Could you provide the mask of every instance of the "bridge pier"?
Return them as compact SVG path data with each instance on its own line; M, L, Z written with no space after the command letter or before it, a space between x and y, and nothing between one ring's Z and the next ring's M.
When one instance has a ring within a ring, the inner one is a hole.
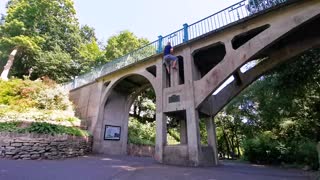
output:
M218 165L219 164L218 157L217 145L216 132L216 126L214 122L214 120L212 116L208 117L210 118L205 119L206 125L207 134L208 142L208 146L212 148L213 154L212 152L213 158L213 163L214 165Z

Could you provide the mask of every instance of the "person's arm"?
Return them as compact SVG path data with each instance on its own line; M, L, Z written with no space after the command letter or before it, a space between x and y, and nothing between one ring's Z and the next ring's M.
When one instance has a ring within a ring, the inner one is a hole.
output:
M171 47L170 52L172 55L173 51L173 47Z

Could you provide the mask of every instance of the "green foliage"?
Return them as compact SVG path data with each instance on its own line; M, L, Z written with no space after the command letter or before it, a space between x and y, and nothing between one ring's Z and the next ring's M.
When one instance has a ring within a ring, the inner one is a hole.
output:
M244 151L244 157L250 161L250 162L259 163L279 163L280 152L278 148L277 148L279 145L277 141L276 142L276 137L269 131L267 131L260 134L254 138L245 140L243 143Z
M32 66L34 71L32 74L32 78L34 79L38 77L48 76L49 77L59 83L64 82L70 79L74 76L76 75L74 71L72 71L72 69L76 69L76 66L71 57L70 54L62 50L60 47L56 46L52 50L48 51L42 51L38 53L38 56L34 57L34 61L30 63L30 66Z
M22 81L24 80L17 79L13 79L8 81L4 81L0 80L0 87L1 85L0 92L0 104L8 105L12 107L12 108L19 107L22 109L29 107L35 106L35 102L34 99L37 93L40 92L41 88L41 82L35 82L28 80Z
M105 49L106 53L105 54L106 59L109 60L113 60L120 57L125 55L136 49L143 46L144 45L148 44L148 40L143 38L138 38L131 32L127 30L120 32L120 34L113 36L112 37L108 39L107 45Z
M168 130L168 135L169 135L175 140L178 142L180 142L180 135L177 128L171 128L169 129Z
M8 105L11 109L20 111L21 110L27 110L27 108L34 108L47 109L54 110L52 109L61 110L66 110L72 106L72 105L68 98L68 92L59 86L53 85L47 85L39 81L35 81L16 79L12 79L8 81L0 81L0 87L1 85L0 94L0 104Z
M81 43L80 29L75 14L74 4L72 0L11 0L8 4L7 13L4 24L0 26L0 34L1 38L0 46L1 52L10 53L14 48L18 50L18 53L15 58L15 62L13 65L13 69L10 74L17 77L23 77L28 71L28 69L33 68L34 70L33 78L37 78L46 75L59 82L65 81L78 74L81 67L77 50ZM8 55L0 57L1 58L7 58ZM71 61L71 59L75 59L75 61Z
M300 165L309 165L313 169L318 169L319 165L318 162L318 154L316 148L316 143L312 142L309 140L297 141L293 143L289 141L282 141L279 139L277 139L273 133L269 131L261 133L254 138L244 140L243 144L244 152L244 158L251 162L258 163L269 163L267 164L284 162L285 163L296 163Z
M36 99L37 107L41 109L58 110L66 110L71 107L71 103L68 98L68 92L64 89L61 87L57 87L55 88L45 89L41 91L37 94Z
M206 145L208 144L207 138L208 139L206 127L206 125L204 121L206 120L200 120L199 124L200 132L200 138L201 144Z
M64 134L78 136L88 136L89 134L85 131L75 127L69 127L47 123L33 122L29 127L25 129L28 132L32 133L45 134L49 134L53 135L58 134Z
M81 64L81 73L84 73L89 71L93 67L106 63L105 57L104 56L104 52L101 50L100 49L98 44L95 39L91 41L85 43L80 46L78 50L81 58L82 59Z
M3 121L32 121L49 122L67 125L79 125L80 121L78 118L74 117L74 114L72 104L69 100L68 91L67 91L61 87L56 85L52 81L45 78L44 81L36 81L16 79L12 79L8 81L0 81L0 119Z
M64 134L76 136L81 136L85 137L89 136L88 132L75 127L69 127L47 123L41 122L32 122L30 126L24 127L19 127L21 124L21 122L0 122L0 132L12 132L25 133L25 132L41 134L48 134L52 135L59 134Z
M293 154L293 157L295 157L296 162L300 164L309 165L312 169L317 170L318 170L319 166L318 153L316 147L316 143L308 140L304 141L299 142L298 146L296 149L296 153Z
M314 49L308 51L286 63L282 64L272 71L260 78L229 103L227 107L216 117L218 146L220 153L227 154L234 151L233 144L242 144L245 158L253 162L266 163L289 163L303 165L307 165L315 169L318 165L317 157L314 144L320 140L320 112L319 108L320 102L320 49Z
M14 122L3 122L1 123L0 121L0 132L18 132L18 126L20 126L21 122L17 122L13 121Z
M142 124L137 120L133 118L130 118L128 128L128 142L134 144L155 145L155 130L156 132L155 126L155 122L151 123Z

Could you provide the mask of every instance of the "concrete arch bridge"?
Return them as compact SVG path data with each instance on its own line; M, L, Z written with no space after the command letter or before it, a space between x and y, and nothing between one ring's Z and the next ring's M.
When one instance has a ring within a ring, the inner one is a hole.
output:
M78 78L73 84L73 88L70 92L70 99L75 103L77 112L94 137L93 150L98 153L115 154L126 154L127 147L129 109L137 95L146 88L152 87L156 95L156 134L155 159L161 163L192 166L207 165L214 165L218 163L215 133L215 126L212 119L228 102L246 87L266 72L278 65L310 49L320 47L320 0L301 0L283 1L273 0L273 4L251 5L246 1L242 1L202 20L191 25L184 24L184 28L164 37L159 36L158 40L130 54L104 66L92 73ZM179 57L178 69L167 73L163 64L161 50L168 40L175 45L175 55ZM167 117L175 117L181 122L181 144L173 146L167 144L166 139L167 129L166 125ZM121 127L121 133L116 133L120 140L105 140L104 133L106 125L117 126ZM208 146L202 146L200 142L199 127L200 119L206 122L208 137ZM252 68L244 72L240 70L245 64L258 59L262 61ZM232 82L224 87L219 93L212 94L230 77L235 78ZM80 82L85 79L85 83Z

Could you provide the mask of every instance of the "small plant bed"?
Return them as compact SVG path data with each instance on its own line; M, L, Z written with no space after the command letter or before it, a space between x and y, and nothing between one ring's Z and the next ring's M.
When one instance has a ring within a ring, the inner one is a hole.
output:
M8 81L4 81L0 80L0 122L10 122L14 121L19 122L37 122L53 124L67 126L80 126L80 120L75 115L72 103L69 100L68 91L64 89L51 80L46 78L42 80L34 81L29 80L13 79Z
M13 121L14 122L0 122L0 132L4 132L25 133L46 134L51 135L64 134L68 135L77 136L87 137L90 136L88 132L77 127L68 127L60 125L52 124L44 122L34 122L30 123Z

